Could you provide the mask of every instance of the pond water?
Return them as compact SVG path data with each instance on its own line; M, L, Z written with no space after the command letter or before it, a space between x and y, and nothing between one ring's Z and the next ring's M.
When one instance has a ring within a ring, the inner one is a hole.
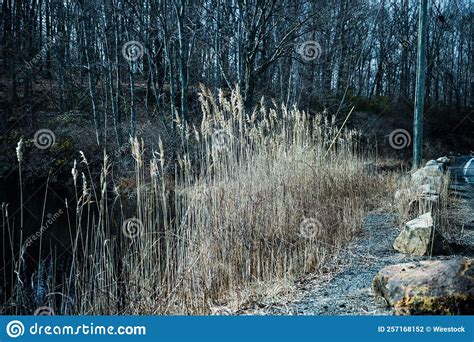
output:
M2 242L0 246L0 307L4 304L12 287L12 279L16 277L15 272L19 270L22 280L30 284L34 282L30 281L35 278L40 265L39 261L43 259L43 264L46 268L52 259L67 261L71 252L71 236L75 236L75 227L68 222L68 216L73 218L75 205L74 196L65 187L57 184L53 185L49 184L45 181L38 180L33 183L23 185L23 200L21 200L20 183L18 177L9 177L6 181L4 178L0 184L0 201L3 205L3 215L0 225L0 234ZM65 205L67 199L70 208L69 212ZM21 256L21 267L17 268ZM56 271L63 266L56 265Z

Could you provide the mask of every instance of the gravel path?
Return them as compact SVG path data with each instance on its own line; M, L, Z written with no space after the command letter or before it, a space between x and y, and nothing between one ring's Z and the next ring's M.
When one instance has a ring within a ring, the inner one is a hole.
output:
M394 251L392 245L399 231L395 224L395 216L378 212L372 212L366 217L363 234L352 244L346 250L342 258L344 265L342 271L338 273L330 280L321 282L315 281L309 292L300 300L292 304L288 313L298 315L388 315L393 313L386 307L384 302L374 297L371 290L372 279L380 269L388 265L420 259L401 254Z

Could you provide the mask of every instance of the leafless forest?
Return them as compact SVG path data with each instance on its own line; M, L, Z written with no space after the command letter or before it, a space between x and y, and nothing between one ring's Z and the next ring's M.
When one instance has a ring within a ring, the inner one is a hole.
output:
M40 119L38 112L47 108L63 112L72 109L82 109L92 116L95 126L97 143L104 143L107 135L113 135L117 143L136 133L136 121L144 115L157 116L169 124L177 115L185 121L194 115L198 83L204 83L216 92L218 88L231 89L239 85L247 109L251 107L264 95L290 106L297 103L304 108L338 110L342 99L350 101L378 98L382 106L410 104L413 99L417 27L417 2L408 0L364 1L165 1L17 1L7 0L2 3L2 46L3 126L7 126L6 119L22 115L26 125L36 125ZM458 109L472 106L472 8L466 0L443 1L431 3L429 19L427 90L429 105L453 106ZM128 124L126 133L121 130L124 121Z

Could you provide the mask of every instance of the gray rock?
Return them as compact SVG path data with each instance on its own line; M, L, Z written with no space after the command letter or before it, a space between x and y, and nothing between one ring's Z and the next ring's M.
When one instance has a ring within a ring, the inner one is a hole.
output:
M416 201L420 203L427 200L437 202L439 199L439 195L440 183L432 181L430 183L424 184L417 186L413 186L405 189L401 189L396 191L394 196L396 201L404 201L411 202ZM429 177L427 179L429 182Z
M450 158L446 157L448 156L444 156L439 158L436 160L436 162L444 164L449 164L450 162Z
M442 177L438 176L439 177L435 177L427 176L425 180L427 185L428 183L432 189L437 193L440 193L443 183Z
M437 192L435 188L432 184L428 183L417 186L413 186L408 188L402 189L396 191L394 197L396 201L403 200L408 200L410 201L419 199L422 197L439 195L438 190Z
M424 195L438 195L439 193L433 186L433 184L429 183L421 185L417 189L418 193L423 196Z
M432 314L439 315L474 314L474 259L467 259L456 258L444 260L433 260L393 265L383 268L374 278L372 284L373 293L384 298L390 307L394 307L397 314Z
M417 186L421 185L426 184L426 180L427 176L424 170L425 169L419 169L413 173L411 177L413 186L414 185Z
M441 253L447 250L447 245L445 239L435 230L431 211L422 215L417 218L406 223L404 228L396 239L393 245L394 249L402 253L407 254L421 256Z
M424 201L430 203L438 203L439 201L439 194L433 193L434 194L427 193L425 194L424 194L420 197L421 201Z
M443 166L436 163L436 165L425 166L423 169L426 176L437 177L441 177L443 174Z
M411 177L413 187L418 187L423 186L427 184L431 186L433 190L438 193L441 191L442 183L442 177L443 173L439 170L438 166L428 167L422 168L413 173Z
M394 195L394 197L396 201L405 200L411 200L417 197L417 192L416 194L415 188L411 187L412 188L401 189L396 191Z
M439 203L440 198L439 194L424 194L420 197L419 202L420 209L419 207L420 212L426 213L427 212L433 212Z

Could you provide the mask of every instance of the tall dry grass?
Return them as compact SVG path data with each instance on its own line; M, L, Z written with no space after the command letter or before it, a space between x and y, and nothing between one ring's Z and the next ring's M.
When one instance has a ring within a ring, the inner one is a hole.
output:
M72 173L76 190L77 204L71 223L72 264L60 290L62 299L48 302L58 313L87 314L183 314L209 313L213 306L225 303L231 298L239 298L238 304L249 299L249 288L256 283L269 285L282 279L293 279L307 272L317 271L328 265L349 240L360 231L364 214L392 195L391 185L383 177L368 171L367 162L374 157L369 151L362 151L357 131L344 130L340 132L335 120L321 115L311 117L296 108L262 104L254 111L246 115L238 89L226 97L222 92L216 100L203 86L200 98L203 117L200 127L191 127L178 120L177 124L181 134L180 151L169 178L167 152L162 143L149 161L144 158L145 143L131 139L131 152L135 161L134 198L135 214L127 217L124 209L112 210L120 201L120 189L111 175L111 161L105 156L99 184L94 186L86 157L82 155L81 165L86 172L80 174L75 165Z

